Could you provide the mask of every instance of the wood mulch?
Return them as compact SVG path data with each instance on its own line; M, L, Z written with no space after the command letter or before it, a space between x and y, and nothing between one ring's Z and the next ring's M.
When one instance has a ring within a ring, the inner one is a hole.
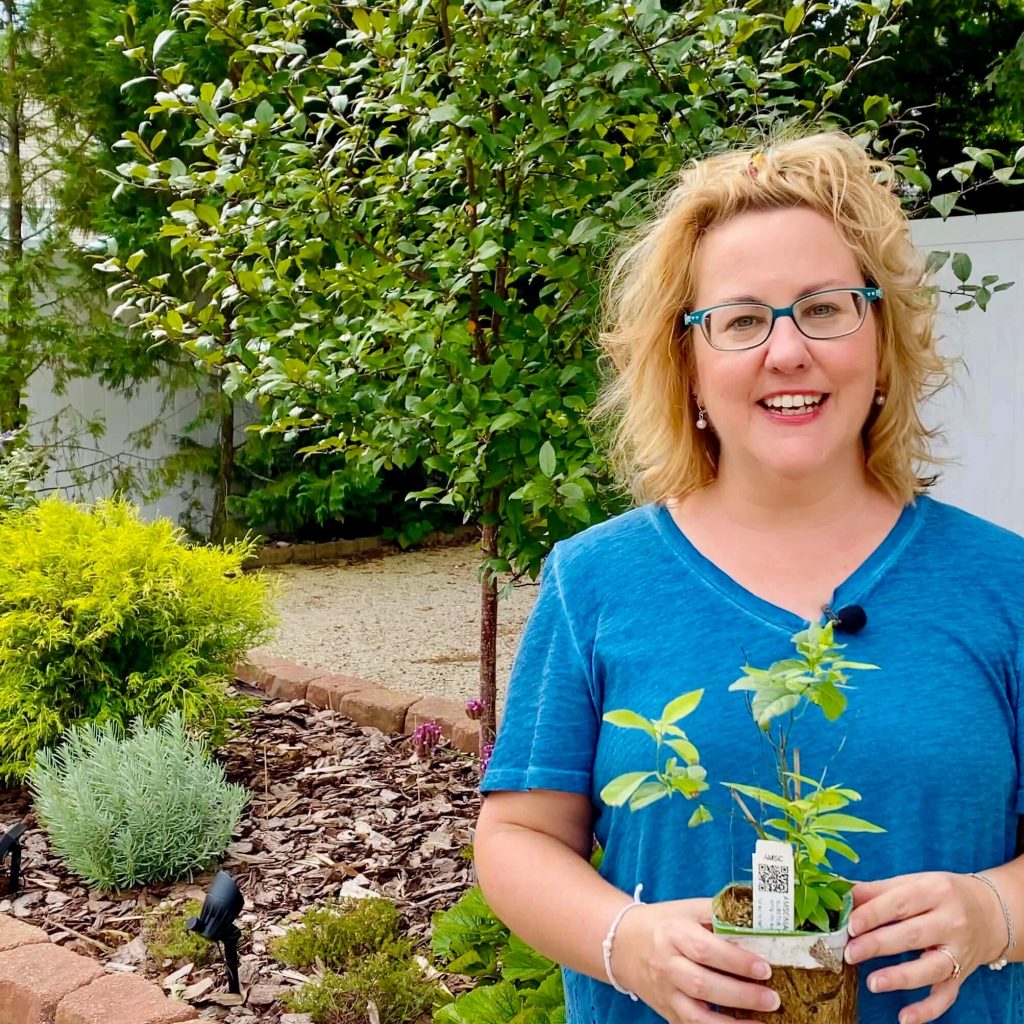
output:
M267 945L307 908L328 899L371 894L384 896L396 903L409 936L425 945L429 940L431 914L450 907L471 884L471 866L465 855L478 808L479 761L443 747L429 760L417 760L407 740L357 726L336 712L318 710L303 702L270 702L253 688L239 687L264 702L248 716L252 730L228 743L218 754L231 780L246 785L253 795L221 867L231 873L247 901L238 921L243 931L240 953L241 997L228 995L221 959L209 967L153 961L141 937L143 915L152 907L169 901L175 907L204 896L212 871L189 882L151 885L119 894L93 890L70 874L50 851L25 789L0 790L0 830L19 819L30 825L23 838L22 889L13 898L0 896L0 911L45 929L57 944L104 961L109 971L136 972L189 1000L203 1018L235 1024L302 1024L310 1018L285 1011L279 997L307 979L271 958ZM461 980L442 975L440 979L456 992Z

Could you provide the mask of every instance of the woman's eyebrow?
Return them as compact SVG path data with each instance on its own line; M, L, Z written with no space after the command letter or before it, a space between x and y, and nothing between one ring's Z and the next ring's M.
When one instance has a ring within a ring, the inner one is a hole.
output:
M842 287L843 282L835 278L810 285L799 291L797 298L822 290L834 287ZM761 298L746 294L724 298L710 305L738 302L743 303L754 303L770 305Z

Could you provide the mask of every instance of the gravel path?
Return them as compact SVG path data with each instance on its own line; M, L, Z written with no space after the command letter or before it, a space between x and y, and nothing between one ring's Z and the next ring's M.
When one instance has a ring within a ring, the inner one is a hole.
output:
M479 658L480 587L475 573L480 560L478 544L472 544L358 558L328 565L286 565L262 570L281 587L278 605L281 624L273 641L261 649L309 666L365 677L391 688L464 700L478 694ZM537 586L518 586L498 608L497 668L500 709L519 638L537 594Z

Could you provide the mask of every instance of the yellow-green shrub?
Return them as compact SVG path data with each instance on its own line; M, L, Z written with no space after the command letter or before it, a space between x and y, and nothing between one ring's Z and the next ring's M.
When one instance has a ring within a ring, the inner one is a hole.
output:
M0 779L19 780L25 775L38 748L54 745L72 724L114 721L124 728L137 716L151 725L173 710L181 710L189 725L205 731L212 746L224 741L232 717L245 705L226 691L236 659L266 636L271 620L267 583L258 575L242 575L241 566L253 545L243 541L222 548L186 546L182 533L168 521L142 523L134 506L112 500L85 507L52 499L0 519Z

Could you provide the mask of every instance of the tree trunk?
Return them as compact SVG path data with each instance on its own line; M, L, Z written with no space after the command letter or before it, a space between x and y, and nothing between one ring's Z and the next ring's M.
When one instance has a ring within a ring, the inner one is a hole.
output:
M17 318L25 298L21 275L24 252L24 193L22 147L23 137L23 102L17 82L18 62L16 20L16 0L2 0L7 38L5 70L8 84L4 94L5 106L3 113L7 139L5 158L7 185L7 250L5 254L7 275L6 314L0 358L6 366L0 378L0 429L6 431L20 426L22 421L21 401L23 392L25 332Z
M484 711L481 720L481 744L493 742L496 734L496 646L498 607L496 574L488 572L484 577L481 584L480 674L480 697L484 704ZM482 528L481 548L484 559L497 558L497 525L486 521ZM496 505L496 500L492 497L485 503L484 518L488 520Z
M231 398L222 393L219 399L225 403L225 409L220 418L218 456L211 517L210 540L217 545L223 543L227 534L228 517L226 505L234 474L234 406Z

